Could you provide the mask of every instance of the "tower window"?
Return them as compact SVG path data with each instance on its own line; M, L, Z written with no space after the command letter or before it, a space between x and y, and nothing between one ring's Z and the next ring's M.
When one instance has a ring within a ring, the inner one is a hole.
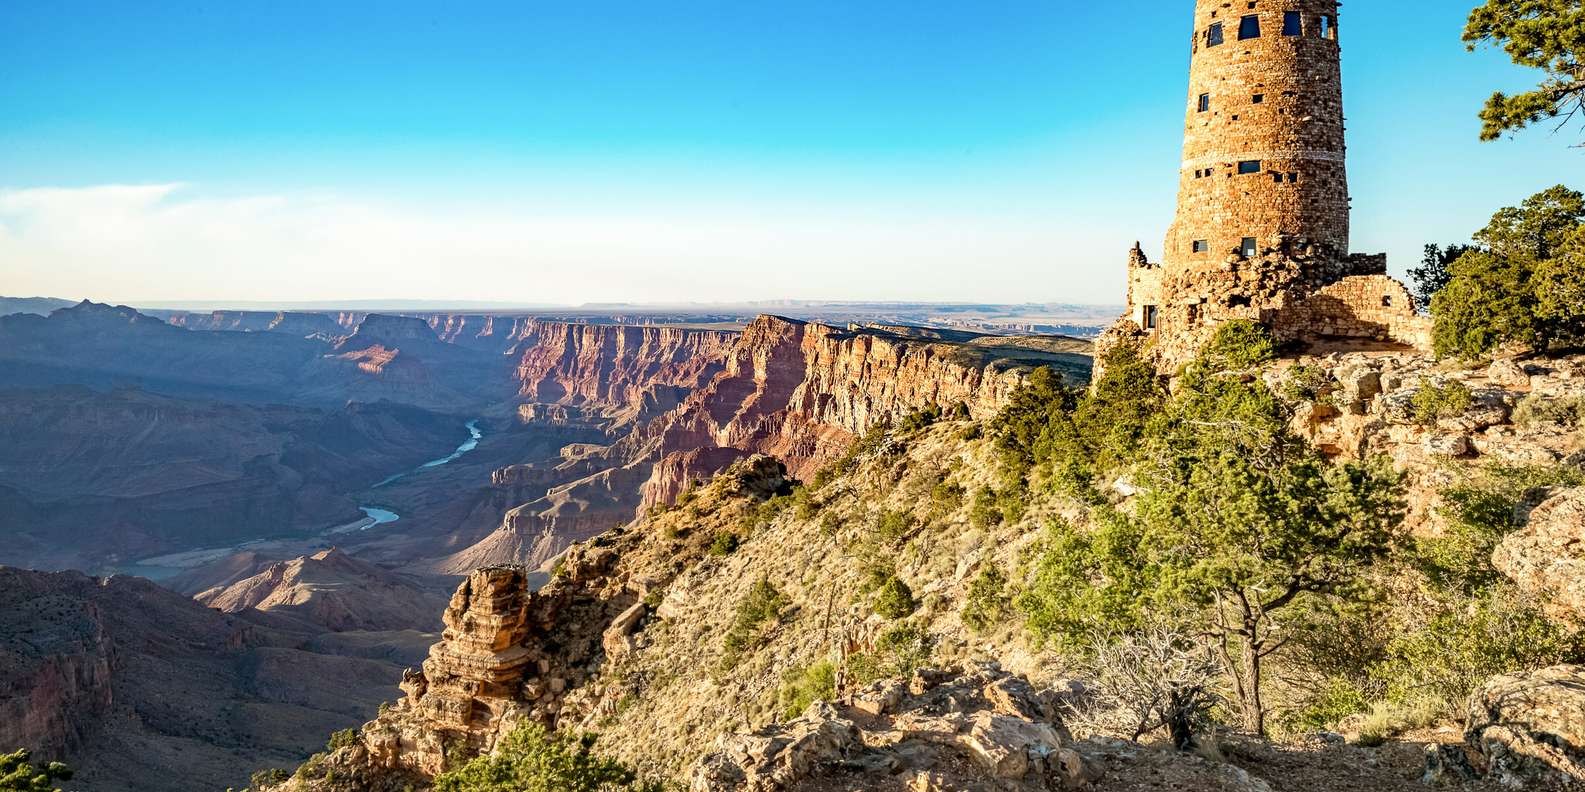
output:
M1206 112L1210 110L1211 104L1211 95L1206 93L1199 95L1197 104L1198 112Z
M1238 164L1238 174L1243 175L1256 174L1261 172L1262 169L1260 160L1251 160L1249 161L1240 161Z
M1283 174L1279 172L1273 172L1272 174L1274 182L1279 184L1283 182Z
M1192 253L1206 253L1209 249L1208 240L1194 240L1192 243Z
M1296 183L1298 180L1298 174L1295 172L1288 172L1286 175L1286 179L1288 183Z
M1230 295L1227 300L1228 307L1249 307L1251 304L1251 298L1246 295Z
M1207 47L1213 47L1218 46L1224 43L1224 39L1223 22L1212 23L1207 32Z
M1149 330L1155 330L1158 324L1158 306L1150 305L1143 306L1142 316L1144 329Z
M1249 15L1244 17L1240 20L1239 33L1239 40L1255 39L1261 37L1261 29L1259 15Z
M1283 35L1287 37L1297 37L1302 35L1302 16L1300 12L1294 11L1290 11L1284 13L1284 20Z
M1241 244L1241 251L1244 256L1250 258L1254 257L1257 253L1257 242L1256 238L1247 237L1242 239Z
M1321 38L1335 40L1337 37L1337 28L1334 18L1323 14L1320 18L1319 34Z
M1382 306L1389 308L1393 306L1393 300L1391 295L1384 295L1382 298Z
M1265 98L1264 94L1254 94L1252 97L1252 104L1259 104L1263 103Z

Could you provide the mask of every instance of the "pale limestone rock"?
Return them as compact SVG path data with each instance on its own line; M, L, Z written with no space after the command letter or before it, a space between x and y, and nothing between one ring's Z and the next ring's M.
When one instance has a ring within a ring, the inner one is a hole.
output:
M1585 667L1559 666L1530 673L1496 677L1485 685L1471 700L1465 739L1483 761L1485 773L1504 784L1516 788L1540 787L1552 784L1585 784Z
M1497 569L1515 582L1521 591L1545 603L1549 614L1575 624L1585 625L1585 487L1554 495L1532 511L1526 527L1505 537L1495 550L1492 560Z

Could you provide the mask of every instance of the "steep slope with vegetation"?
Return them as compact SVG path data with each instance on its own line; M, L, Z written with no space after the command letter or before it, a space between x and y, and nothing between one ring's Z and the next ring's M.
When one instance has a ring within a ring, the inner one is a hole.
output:
M480 791L546 756L585 756L575 733L601 734L586 761L617 761L622 784L691 780L694 789L972 788L1048 788L1057 774L1095 788L1312 788L1316 777L1350 775L1361 789L1403 789L1422 770L1423 750L1392 741L1405 733L1436 745L1437 768L1495 768L1486 738L1457 749L1467 704L1487 679L1585 659L1577 628L1548 618L1545 588L1521 597L1491 563L1492 549L1525 524L1532 507L1585 480L1578 456L1530 467L1496 464L1510 413L1485 425L1481 449L1439 458L1440 477L1402 472L1378 452L1405 449L1368 420L1350 429L1374 438L1346 454L1310 442L1320 405L1342 405L1330 421L1389 409L1379 389L1358 405L1343 397L1360 362L1349 357L1280 361L1258 325L1233 323L1168 390L1132 347L1114 349L1094 389L1077 391L1040 369L995 418L979 419L930 408L871 430L838 460L801 485L765 456L743 461L666 509L572 549L541 591L512 567L477 571L451 601L445 636L422 671L403 682L409 696L344 744L300 769L286 788L352 790L421 785ZM942 744L905 728L898 743L878 736L930 708L936 690L992 723L1026 761L1004 765L966 720ZM1418 431L1480 411L1480 400L1451 397L1456 385L1414 386ZM1014 718L979 691L1004 672L1029 681L1051 712ZM1324 730L1340 730L1355 744L1303 743ZM1199 773L1227 762L1245 787ZM908 694L887 694L886 679L912 680ZM1411 501L1425 504L1420 523L1405 523ZM961 677L921 675L928 668L963 669ZM1554 434L1574 443L1578 427L1558 424ZM1179 750L1221 757L1208 765ZM784 754L785 745L827 746ZM468 761L486 753L501 767Z

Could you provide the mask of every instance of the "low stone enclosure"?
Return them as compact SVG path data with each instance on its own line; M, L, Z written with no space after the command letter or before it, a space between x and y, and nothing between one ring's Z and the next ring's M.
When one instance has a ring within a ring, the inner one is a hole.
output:
M1242 318L1266 324L1280 344L1344 340L1424 351L1430 348L1431 321L1417 311L1414 297L1403 284L1387 275L1385 255L1339 255L1322 246L1300 240L1280 239L1277 244L1252 255L1234 251L1220 261L1165 267L1150 262L1136 244L1129 261L1129 315L1102 338L1098 354L1125 336L1153 339L1152 352L1164 374L1174 372L1203 348L1221 324Z

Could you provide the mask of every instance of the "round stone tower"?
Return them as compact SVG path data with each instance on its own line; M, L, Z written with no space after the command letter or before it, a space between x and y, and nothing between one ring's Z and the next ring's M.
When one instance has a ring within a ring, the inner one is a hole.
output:
M1351 255L1337 0L1196 0L1189 92L1177 211L1159 264L1151 262L1137 244L1128 257L1128 315L1098 344L1098 351L1130 335L1147 340L1160 369L1169 374L1195 355L1225 321L1248 320L1264 323L1281 343L1305 344L1324 339L1424 348L1430 324L1417 315L1408 289L1386 275L1385 255Z
M1250 257L1286 237L1320 245L1341 256L1349 250L1349 202L1346 172L1337 0L1198 0L1195 15L1189 95L1177 214L1168 234L1163 259L1166 264L1220 261L1236 250Z

